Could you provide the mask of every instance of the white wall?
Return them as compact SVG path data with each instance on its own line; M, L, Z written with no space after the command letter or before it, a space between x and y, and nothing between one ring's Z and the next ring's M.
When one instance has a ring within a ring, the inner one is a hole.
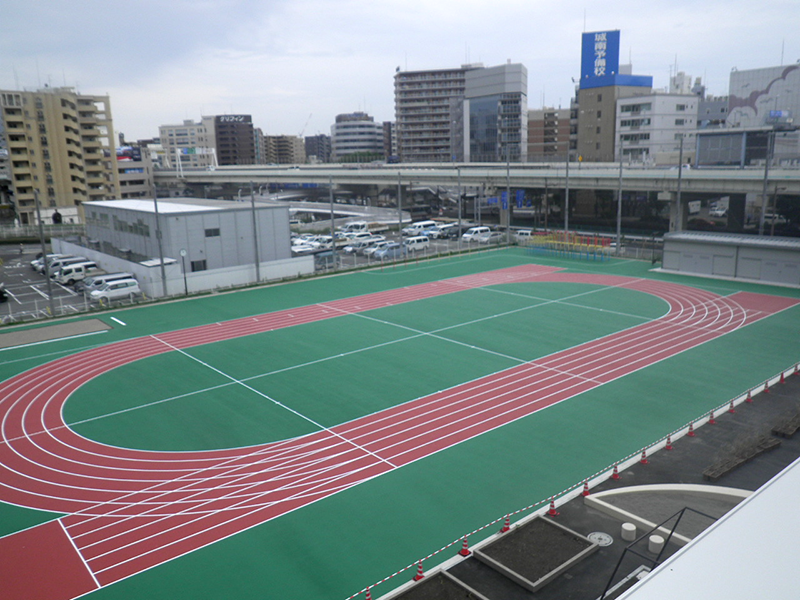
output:
M167 295L183 295L188 287L188 293L193 293L250 284L256 281L255 268L252 264L191 273L187 273L184 281L179 262L165 264L167 284ZM83 256L94 261L106 272L131 272L139 283L142 290L148 297L160 297L164 296L160 266L146 266L55 238L51 241L54 252ZM315 273L313 255L260 263L261 282L297 277Z

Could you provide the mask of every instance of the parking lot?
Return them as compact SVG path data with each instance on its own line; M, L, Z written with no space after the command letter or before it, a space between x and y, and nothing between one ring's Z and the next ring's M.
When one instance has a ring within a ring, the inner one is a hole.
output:
M38 273L31 268L30 263L41 250L38 245L24 244L20 253L20 246L0 246L0 258L2 262L0 269L0 282L4 284L6 299L0 306L0 319L4 323L29 320L52 315L67 315L88 310L88 304L83 295L69 287L51 281L49 289L47 280L44 275Z

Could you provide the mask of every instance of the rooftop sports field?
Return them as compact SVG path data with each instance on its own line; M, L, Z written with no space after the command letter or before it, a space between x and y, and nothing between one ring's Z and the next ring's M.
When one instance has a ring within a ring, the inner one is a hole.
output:
M0 501L0 584L9 600L31 597L65 600L88 594L92 599L346 598L503 515L554 496L800 361L800 290L650 272L650 263L618 260L595 263L531 256L513 248L93 315L112 329L0 349ZM408 580L406 572L371 590L375 598ZM426 560L426 569L454 553Z

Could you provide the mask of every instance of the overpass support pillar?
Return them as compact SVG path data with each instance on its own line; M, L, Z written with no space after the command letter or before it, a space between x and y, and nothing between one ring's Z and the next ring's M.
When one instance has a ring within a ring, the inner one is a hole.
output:
M663 192L659 194L659 199L664 199L669 201L670 210L669 215L669 231L673 232L686 230L688 222L688 208L686 199L681 199L680 204L678 201L678 194L673 192Z

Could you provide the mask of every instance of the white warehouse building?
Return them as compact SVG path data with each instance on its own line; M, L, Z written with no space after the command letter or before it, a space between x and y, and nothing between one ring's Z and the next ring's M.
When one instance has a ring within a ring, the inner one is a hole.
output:
M131 272L135 275L145 293L151 296L163 296L165 278L167 295L202 291L314 273L313 257L292 258L290 247L289 207L281 205L186 198L140 199L84 202L87 239L83 245L61 240L53 244L56 251L85 256L107 270ZM160 255L164 257L165 277L161 272ZM160 229L162 243L160 249L157 233Z

